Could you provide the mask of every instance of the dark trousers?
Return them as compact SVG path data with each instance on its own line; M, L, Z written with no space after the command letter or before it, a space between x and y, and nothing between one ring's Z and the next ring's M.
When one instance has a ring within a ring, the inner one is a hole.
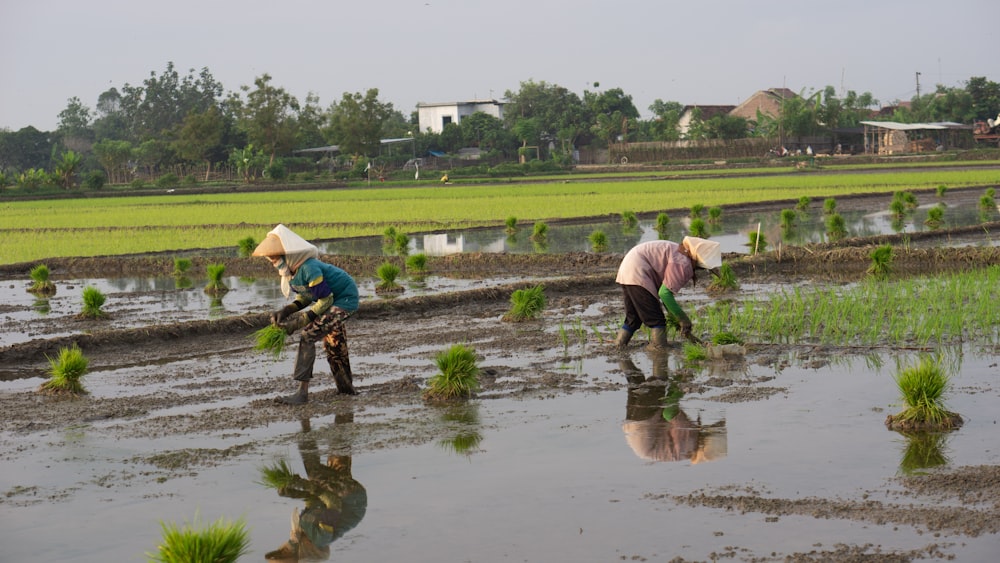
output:
M300 334L299 350L294 373L294 380L307 382L312 379L313 364L315 359L315 344L322 339L328 363L339 392L354 394L346 329L344 322L353 314L338 307L331 307L328 311L304 327Z
M635 332L644 324L650 328L662 328L666 326L666 322L662 305L659 299L640 286L632 285L622 285L625 314L625 319L622 328L631 332Z

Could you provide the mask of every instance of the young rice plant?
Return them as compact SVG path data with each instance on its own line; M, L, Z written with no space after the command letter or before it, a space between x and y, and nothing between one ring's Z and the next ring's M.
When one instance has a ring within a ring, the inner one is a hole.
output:
M894 376L905 409L896 415L891 415L887 421L891 427L903 429L949 429L963 424L960 416L946 409L943 400L949 388L951 378L945 373L940 361L925 355L914 365L906 367Z
M105 303L106 297L98 288L91 286L86 286L82 292L82 297L83 307L80 316L84 318L88 318L97 319L106 317L108 315L101 309Z
M43 295L51 295L55 293L57 287L50 280L50 271L47 265L40 264L31 269L29 276L33 282L28 291L33 293L37 293Z
M546 302L543 285L537 285L533 287L525 289L519 289L512 292L510 300L511 306L507 313L503 316L503 320L517 322L524 321L537 318L545 308Z
M261 351L271 354L275 360L279 359L284 351L287 334L284 329L279 326L273 325L269 325L254 332L253 337L255 341L255 350Z
M257 244L253 236L248 236L238 241L238 255L241 257L250 257L257 245Z
M739 285L732 267L727 263L723 263L719 270L719 276L711 275L712 279L707 287L707 291L714 293L722 293L739 289Z
M75 342L71 347L60 348L57 359L47 358L50 364L50 379L41 385L40 391L52 393L63 393L73 395L86 394L81 378L86 374L89 361Z
M871 263L867 271L869 275L877 279L882 280L886 279L891 273L892 269L891 265L893 260L893 250L891 244L885 244L875 248L869 253Z
M416 274L424 274L427 270L427 256L423 253L418 253L408 257L405 262L407 270Z
M608 246L608 240L607 236L603 231L598 229L592 232L588 237L591 247L594 252L603 252L607 250Z
M202 529L197 529L198 521L197 516L193 524L186 523L182 528L172 523L161 522L162 539L155 553L146 553L151 561L162 563L185 563L198 562L233 563L250 551L250 539L244 520L227 521L222 518Z
M403 289L401 285L396 281L400 273L400 268L391 262L384 262L376 269L376 274L379 279L376 285L376 292L397 292Z
M435 364L440 372L428 379L428 386L424 393L425 398L435 400L449 400L469 397L480 389L479 378L479 368L476 362L476 352L463 344L455 344L446 350L438 353L435 358Z
M211 264L206 266L206 269L209 281L204 290L207 293L216 295L228 292L228 288L222 280L225 272L225 264L221 263Z

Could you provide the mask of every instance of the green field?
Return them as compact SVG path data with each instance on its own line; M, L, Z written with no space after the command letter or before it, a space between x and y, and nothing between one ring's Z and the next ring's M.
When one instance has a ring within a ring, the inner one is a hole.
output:
M686 176L666 179L637 175L633 179L565 178L552 181L413 187L356 187L316 190L205 194L185 194L183 190L165 195L11 201L0 203L0 264L36 261L50 257L106 255L235 246L241 238L252 237L259 241L276 223L284 223L310 240L381 234L389 225L408 233L479 226L502 226L509 216L525 223L575 217L597 216L631 211L637 214L686 209L698 203L707 207L758 201L796 201L803 196L815 198L877 192L997 185L1000 181L1000 172L992 168L942 169L930 167L918 170L890 171L871 168L830 173L737 173L713 177Z

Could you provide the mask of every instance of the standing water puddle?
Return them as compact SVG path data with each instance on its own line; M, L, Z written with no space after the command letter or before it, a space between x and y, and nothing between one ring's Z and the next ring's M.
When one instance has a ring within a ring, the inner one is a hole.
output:
M940 499L906 497L895 478L907 463L908 439L883 427L885 415L898 411L891 357L848 357L818 368L803 367L794 357L784 370L754 365L696 373L691 382L717 381L708 391L681 395L667 422L657 401L673 386L648 381L643 386L536 398L480 398L460 407L399 410L365 406L364 385L353 412L227 434L150 439L113 438L102 421L36 434L16 458L5 459L0 488L4 492L3 559L13 561L138 561L160 541L160 521L182 523L199 514L203 522L243 516L249 528L252 552L243 559L258 561L288 538L290 515L308 504L261 485L260 469L284 459L295 474L311 477L316 491L332 492L345 509L345 533L332 542L330 561L584 561L708 559L732 549L736 559L834 549L838 543L879 546L884 552L917 549L932 544L961 561L988 561L1000 551L1000 539L994 534L967 536L936 535L883 515L843 517L830 512L801 515L688 506L674 498L695 493L795 500L818 498L862 506L876 502L899 506L900 513L942 503ZM995 421L1000 401L995 360L966 349L947 405L966 417L966 425L937 442L937 455L923 457L953 467L1000 463ZM579 365L585 380L624 383L626 377L651 378L654 360L639 348L627 358L590 358ZM174 474L144 462L157 453L192 447L233 451L229 457ZM755 401L727 402L725 380L751 381L760 395ZM125 393L130 373L95 374L104 384L93 389L95 395ZM433 439L380 448L420 424L439 428ZM8 391L31 392L38 379L4 383ZM263 376L251 367L237 367L226 381ZM667 363L670 382L682 376L674 357ZM240 454L243 444L262 446ZM157 368L182 371L182 365Z

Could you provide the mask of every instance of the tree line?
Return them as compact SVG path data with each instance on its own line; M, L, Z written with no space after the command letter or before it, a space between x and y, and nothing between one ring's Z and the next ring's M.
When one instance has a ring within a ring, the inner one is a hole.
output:
M848 92L840 97L832 86L785 99L779 116L757 114L754 120L722 114L703 119L696 107L683 135L678 125L685 107L680 102L657 99L648 107L653 117L641 120L631 97L620 88L585 90L581 96L558 84L529 80L506 92L503 120L480 112L445 126L440 134L420 130L416 110L407 115L380 99L378 89L349 93L324 108L313 92L300 101L264 74L234 91L227 91L206 68L183 75L170 62L162 73L152 72L141 84L113 87L100 94L93 110L74 95L59 114L56 131L40 131L30 126L17 131L0 130L0 189L14 183L30 188L47 183L72 189L82 175L86 184L128 183L138 176L154 177L170 170L199 170L207 181L215 170L224 169L248 182L260 177L282 179L291 167L313 167L315 159L294 156L299 149L338 144L340 156L324 164L331 169L355 169L374 158L393 166L430 151L453 153L464 147L477 147L493 161L512 161L521 155L571 166L574 149L625 142L719 139L823 135L835 129L854 127L862 120L871 119L880 103L869 93ZM971 77L962 88L938 86L935 91L918 96L881 118L906 122L949 121L964 123L995 117L1000 109L1000 85L983 77ZM383 155L382 138L412 138L412 150Z

